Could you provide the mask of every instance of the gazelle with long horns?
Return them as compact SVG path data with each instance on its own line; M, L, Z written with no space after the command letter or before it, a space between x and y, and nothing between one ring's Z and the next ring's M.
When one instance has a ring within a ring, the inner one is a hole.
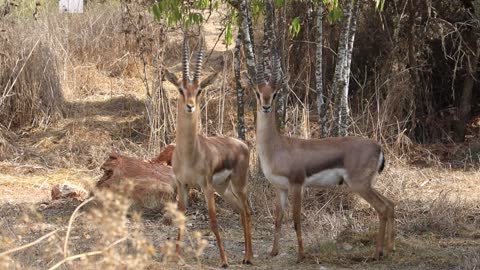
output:
M176 146L173 157L173 168L176 178L178 202L178 209L184 213L187 205L187 187L198 187L203 190L207 204L210 224L212 230L216 238L221 260L223 267L228 267L228 262L218 229L214 197L214 192L218 193L226 200L239 212L244 231L245 245L245 253L243 263L251 264L253 255L251 237L251 217L250 208L247 198L247 175L249 163L249 147L243 142L234 138L220 136L208 137L198 134L198 125L200 113L200 107L199 100L202 89L212 82L216 74L211 75L200 83L203 55L203 37L200 42L201 48L198 53L193 79L189 78L189 64L188 57L189 53L187 36L184 36L182 65L183 77L181 81L172 73L166 70L166 78L176 86L180 95L178 102L178 109L176 131ZM184 233L180 230L177 240L182 241Z
M383 249L386 231L386 254L394 250L394 203L380 193L372 186L375 176L383 170L385 161L381 146L375 141L359 137L351 137L316 139L303 139L284 136L279 133L275 120L275 99L281 86L281 71L280 62L276 54L274 58L272 75L268 82L265 78L262 63L258 64L254 82L252 87L257 99L257 119L256 142L262 170L266 177L276 190L275 232L271 256L279 254L279 242L284 212L288 204L287 197L289 190L292 194L292 207L294 226L297 235L298 247L298 261L302 261L304 257L304 250L301 226L302 189L310 187L319 188L344 184L368 202L378 213L380 224L376 242L375 258L378 259L383 253Z

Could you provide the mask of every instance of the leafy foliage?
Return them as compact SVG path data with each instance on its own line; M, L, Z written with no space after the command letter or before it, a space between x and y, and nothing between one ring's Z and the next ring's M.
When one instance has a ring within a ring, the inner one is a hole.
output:
M295 17L292 21L289 27L289 33L292 38L296 37L299 33L301 28L301 24L300 17Z
M164 22L167 26L181 25L187 28L194 25L200 25L204 22L204 18L203 11L208 10L217 10L219 5L219 1L215 0L210 1L208 0L198 0L186 2L182 0L163 0L150 6L156 20Z

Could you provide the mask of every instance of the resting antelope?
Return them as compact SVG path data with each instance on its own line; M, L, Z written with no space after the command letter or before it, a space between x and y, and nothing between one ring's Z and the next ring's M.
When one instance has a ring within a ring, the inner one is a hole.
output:
M173 168L176 178L178 198L178 209L184 213L187 203L187 187L200 187L204 192L207 203L211 229L216 238L223 267L228 267L228 262L220 236L217 221L214 198L215 191L230 203L240 213L242 226L244 230L245 246L244 264L251 264L253 255L251 239L251 216L249 204L247 198L247 174L249 163L249 147L243 142L234 138L220 136L208 137L198 134L198 123L200 115L200 107L199 100L202 89L206 86L215 78L216 74L211 75L200 83L203 52L203 39L200 44L201 48L198 54L193 80L189 78L188 43L186 36L184 38L182 67L183 65L183 77L180 82L175 75L167 70L165 74L167 79L175 85L179 92L177 123L176 128L176 146L173 157ZM182 241L182 231L179 230L178 240Z
M288 191L292 192L292 207L294 226L297 235L298 247L298 261L302 261L304 257L304 251L301 226L301 205L303 188L312 187L324 187L345 184L369 203L378 213L380 224L374 256L378 259L382 255L385 235L385 229L387 235L386 253L391 252L394 248L394 203L374 189L372 185L376 174L383 170L385 159L380 145L373 140L357 137L328 138L324 139L303 139L284 136L279 133L275 120L275 99L280 88L281 70L278 56L274 56L272 76L267 83L263 71L263 66L260 64L252 86L257 99L257 119L256 142L262 170L269 181L276 189L275 233L271 255L276 256L279 251L279 242L283 216L288 203L287 199Z

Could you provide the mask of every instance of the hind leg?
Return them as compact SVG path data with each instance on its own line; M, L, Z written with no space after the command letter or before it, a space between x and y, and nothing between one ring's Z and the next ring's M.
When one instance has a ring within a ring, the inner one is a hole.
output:
M385 233L386 225L388 217L388 206L378 194L372 187L369 187L364 189L355 191L364 199L377 211L379 219L379 228L377 236L375 253L374 254L375 259L379 260L383 253L383 249L385 237Z
M245 253L244 258L242 263L247 264L252 264L253 255L252 238L251 215L251 210L250 205L248 201L247 194L247 171L243 169L240 173L234 172L231 176L231 185L225 193L225 198L230 201L232 205L236 208L241 217L241 221L244 233Z
M395 238L394 217L394 209L395 205L391 200L387 198L383 195L378 192L378 191L374 190L381 199L386 203L387 207L387 212L386 233L386 247L385 254L387 255L391 253L391 252L395 250L395 246L394 242Z

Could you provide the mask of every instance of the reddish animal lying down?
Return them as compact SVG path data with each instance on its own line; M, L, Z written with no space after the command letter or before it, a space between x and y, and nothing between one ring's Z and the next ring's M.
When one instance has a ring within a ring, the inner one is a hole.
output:
M133 206L153 210L162 210L165 202L174 201L175 197L175 177L171 165L171 161L175 145L171 144L166 147L156 158L149 161L146 161L121 155L117 153L111 153L108 158L101 167L104 172L104 174L95 186L100 189L107 188L117 193L121 193L131 198L133 202Z

